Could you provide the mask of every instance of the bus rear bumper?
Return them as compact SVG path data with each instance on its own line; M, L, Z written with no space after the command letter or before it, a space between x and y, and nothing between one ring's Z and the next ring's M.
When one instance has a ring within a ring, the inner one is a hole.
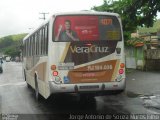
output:
M72 84L55 84L54 82L48 81L50 82L49 86L50 84L50 90L51 94L58 93L83 93L96 92L111 91L123 91L125 88L125 80L120 81L122 82L115 82L99 83L88 83Z

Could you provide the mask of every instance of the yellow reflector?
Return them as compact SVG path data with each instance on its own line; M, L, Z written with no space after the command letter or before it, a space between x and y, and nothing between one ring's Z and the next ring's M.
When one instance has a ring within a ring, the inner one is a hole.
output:
M124 62L123 64L122 62L120 65L121 68L124 68L125 66Z
M56 70L56 65L51 65L51 70Z

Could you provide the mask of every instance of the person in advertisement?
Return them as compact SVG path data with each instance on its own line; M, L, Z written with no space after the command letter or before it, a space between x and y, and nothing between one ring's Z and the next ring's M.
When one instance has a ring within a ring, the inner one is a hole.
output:
M77 33L75 31L71 30L71 21L69 20L65 20L65 30L62 31L62 27L64 26L60 25L59 26L58 33L56 37L56 41L79 41Z

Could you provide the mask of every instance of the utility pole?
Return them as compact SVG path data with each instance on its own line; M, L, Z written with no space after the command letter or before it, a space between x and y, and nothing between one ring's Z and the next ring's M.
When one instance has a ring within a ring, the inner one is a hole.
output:
M38 18L41 19L45 20L46 18L46 14L50 14L48 13L38 13L43 15L43 18Z

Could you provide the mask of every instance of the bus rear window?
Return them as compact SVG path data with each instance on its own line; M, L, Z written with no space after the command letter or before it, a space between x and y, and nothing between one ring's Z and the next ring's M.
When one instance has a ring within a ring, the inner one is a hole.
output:
M54 41L61 41L59 42L66 41L92 41L103 40L107 40L120 41L122 37L121 36L121 28L118 19L114 16L99 16L91 15L87 16L81 15L83 16L57 16L54 23L53 28L53 35Z

